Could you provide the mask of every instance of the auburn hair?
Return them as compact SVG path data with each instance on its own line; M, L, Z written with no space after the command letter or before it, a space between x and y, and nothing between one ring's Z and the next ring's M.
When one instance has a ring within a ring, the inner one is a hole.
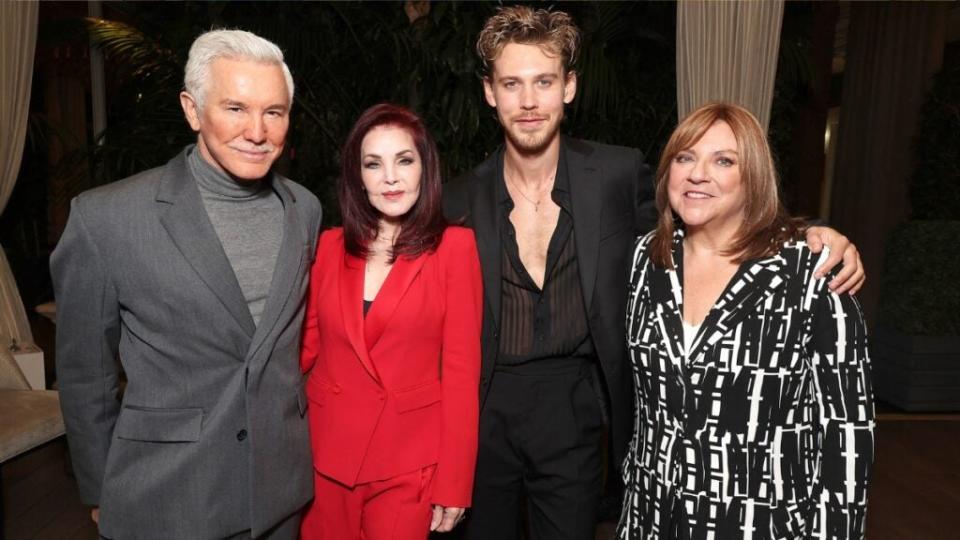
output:
M578 57L581 37L580 31L569 14L561 11L552 11L545 9L534 9L528 6L516 5L498 8L496 14L487 19L478 37L476 48L487 76L492 73L494 62L508 43L536 45L544 49L552 55L560 55L565 74L570 73Z
M803 221L790 216L783 206L779 196L778 177L766 135L755 117L743 107L725 102L712 102L698 108L683 119L673 132L662 153L656 173L656 202L659 218L650 246L651 260L660 267L673 268L671 255L674 230L683 223L674 213L669 201L668 188L671 165L679 153L694 146L715 123L726 122L736 138L740 176L744 192L744 218L732 242L722 253L728 256L733 255L735 263L776 254L784 243L799 238Z
M405 107L388 103L380 103L369 108L362 113L351 130L342 149L341 170L337 190L343 225L345 248L349 254L365 259L369 254L369 244L377 237L380 214L370 203L364 187L361 173L362 163L362 144L365 137L372 129L382 126L393 126L407 131L413 140L422 164L422 174L419 187L419 197L411 208L401 219L399 233L394 243L391 258L391 264L399 256L414 258L425 252L434 251L439 244L447 224L441 210L441 177L439 157L436 145L419 116Z

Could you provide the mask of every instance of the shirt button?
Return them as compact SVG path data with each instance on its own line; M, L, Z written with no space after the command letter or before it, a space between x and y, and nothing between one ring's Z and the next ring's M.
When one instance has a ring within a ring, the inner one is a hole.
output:
M236 437L238 441L244 441L247 437L247 430L243 429L241 429L238 433L237 431Z

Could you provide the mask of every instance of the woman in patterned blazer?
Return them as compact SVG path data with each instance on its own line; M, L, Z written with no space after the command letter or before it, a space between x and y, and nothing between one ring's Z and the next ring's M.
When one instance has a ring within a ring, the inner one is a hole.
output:
M763 130L748 111L732 104L712 103L693 112L678 126L666 146L658 169L656 202L660 215L657 229L636 242L627 317L628 345L634 370L637 415L624 473L627 490L618 532L621 539L840 538L863 537L867 486L873 455L874 416L865 325L858 303L852 296L833 293L817 267L827 254L815 255L800 238L800 222L788 216L778 198L776 173Z

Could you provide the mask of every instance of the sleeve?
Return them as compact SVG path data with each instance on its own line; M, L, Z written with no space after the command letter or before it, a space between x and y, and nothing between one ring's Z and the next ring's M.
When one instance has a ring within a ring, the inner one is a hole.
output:
M635 231L638 235L642 235L655 229L658 218L655 200L655 180L651 169L644 160L641 151L636 151L634 170L636 175L635 188Z
M114 426L119 414L118 385L119 304L115 287L110 280L98 248L84 222L81 199L74 199L66 228L51 258L51 269L58 312L56 343L56 355L58 387L73 465L83 503L95 506L99 505L104 472Z
M819 483L813 487L814 502L818 507L817 528L831 538L864 538L867 486L874 457L874 409L865 323L857 300L849 295L838 296L827 289L823 283L822 293L813 306L812 336L807 345L809 356L812 360L813 375L819 410L817 438L820 444L820 470Z
M452 235L450 249L445 252L443 261L446 312L444 316L441 357L442 420L438 466L435 477L432 502L443 506L464 507L470 506L476 460L479 417L479 395L481 319L482 315L482 281L479 258L473 233L467 229L455 228L463 234Z
M315 363L319 352L318 295L317 290L321 283L319 276L322 264L326 263L327 258L323 248L323 241L324 235L321 234L319 239L310 273L306 301L306 310L304 320L304 326L301 338L301 349L300 364L302 373L308 373Z

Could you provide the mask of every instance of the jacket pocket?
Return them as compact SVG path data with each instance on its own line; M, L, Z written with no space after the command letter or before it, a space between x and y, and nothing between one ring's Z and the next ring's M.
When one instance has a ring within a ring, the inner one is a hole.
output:
M343 391L338 384L332 383L322 378L318 375L312 375L307 378L306 387L306 396L308 400L313 402L318 406L323 406L328 393L339 394Z
M441 384L439 380L434 380L406 389L394 392L393 394L395 407L398 413L401 413L426 407L440 401L441 397Z
M151 442L193 442L198 441L202 430L203 408L154 408L131 406L124 406L116 424L114 432L118 439Z

